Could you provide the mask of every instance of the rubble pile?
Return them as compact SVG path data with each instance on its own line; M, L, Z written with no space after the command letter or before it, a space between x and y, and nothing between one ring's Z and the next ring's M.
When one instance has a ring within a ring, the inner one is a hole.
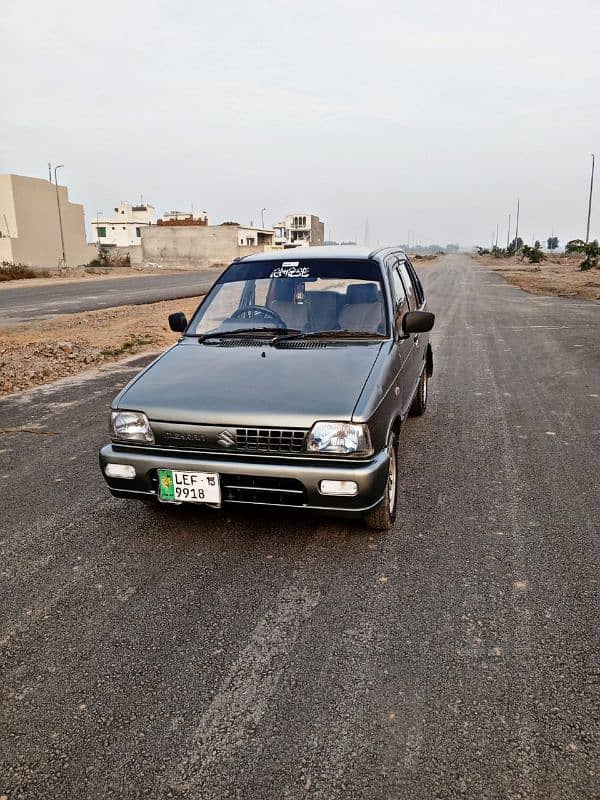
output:
M0 394L8 394L75 374L86 368L102 363L105 359L101 348L92 346L80 339L12 344L0 341Z

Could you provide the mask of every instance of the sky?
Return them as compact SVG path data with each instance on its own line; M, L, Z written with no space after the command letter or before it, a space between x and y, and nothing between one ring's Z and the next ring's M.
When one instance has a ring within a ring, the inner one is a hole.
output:
M525 240L558 235L562 242L585 234L592 151L600 155L600 6L599 0L411 0L302 0L295 3L233 0L214 2L78 2L21 0L4 5L0 56L0 171L46 178L48 162L65 164L61 179L69 188L71 201L83 203L88 223L123 200L150 202L160 210L207 210L212 223L228 220L259 224L262 207L268 226L297 211L317 213L326 224L326 237L363 243L368 226L368 244L431 243L490 244L499 225L499 241L506 243L508 215L521 203L520 232ZM595 197L591 235L600 238L600 198Z

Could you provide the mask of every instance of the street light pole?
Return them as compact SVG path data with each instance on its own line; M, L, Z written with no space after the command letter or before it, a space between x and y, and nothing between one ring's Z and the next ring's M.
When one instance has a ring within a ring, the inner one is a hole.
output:
M587 221L586 236L585 240L586 244L589 242L589 236L591 215L592 203L593 189L594 175L595 159L595 155L591 153L592 160L592 164L590 184L588 211Z
M264 213L267 209L266 208L262 208L261 211L261 217L262 227L264 230Z
M64 239L61 210L60 206L59 191L57 180L57 170L65 165L57 165L54 169L54 177L56 193L58 213L60 234L61 241L62 259L62 263L63 267L67 267L66 259Z
M99 222L99 214L103 212L101 211L97 211L96 220L97 243L98 247L100 245L99 238L99 226L98 228Z
M520 200L518 197L517 202L517 212L516 219L515 242L515 255L517 255L519 249L518 240L519 223L520 207Z
M511 215L509 212L508 219L508 224L507 243L507 251L510 245L510 240L511 220Z

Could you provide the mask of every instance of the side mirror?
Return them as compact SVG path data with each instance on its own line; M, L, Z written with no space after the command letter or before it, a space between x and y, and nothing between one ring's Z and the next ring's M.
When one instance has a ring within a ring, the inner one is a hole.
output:
M435 321L435 314L424 311L410 311L405 314L402 321L402 330L405 335L429 332L433 328Z
M184 332L187 327L188 323L186 316L183 312L175 312L177 313L170 314L168 318L169 326L172 331L181 333Z

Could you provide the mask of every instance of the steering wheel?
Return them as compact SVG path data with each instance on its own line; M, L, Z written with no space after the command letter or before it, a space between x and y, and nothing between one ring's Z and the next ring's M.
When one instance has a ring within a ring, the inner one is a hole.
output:
M249 306L240 307L230 315L230 320L239 319L249 313L249 318L255 319L272 320L278 323L283 327L286 327L286 324L282 317L274 310L265 306L257 305L247 305Z

